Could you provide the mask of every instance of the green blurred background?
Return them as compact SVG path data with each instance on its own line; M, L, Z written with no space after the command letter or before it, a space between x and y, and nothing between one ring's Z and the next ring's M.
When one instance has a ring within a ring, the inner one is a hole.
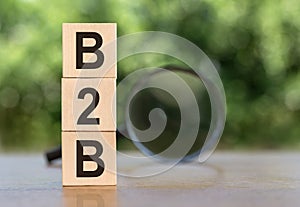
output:
M63 22L118 22L118 36L140 31L155 30L173 33L183 37L195 43L211 58L218 69L222 78L227 98L227 123L219 147L229 149L300 149L300 76L299 72L300 62L300 0L247 0L243 1L227 0L144 0L140 1L118 0L76 0L72 1L56 0L49 1L27 0L7 0L0 3L0 151L21 150L40 151L59 144L61 131L60 114L60 82L62 71L62 57L61 28ZM118 81L143 64L133 61L124 61L118 65ZM154 58L145 59L145 66L173 64L166 58Z

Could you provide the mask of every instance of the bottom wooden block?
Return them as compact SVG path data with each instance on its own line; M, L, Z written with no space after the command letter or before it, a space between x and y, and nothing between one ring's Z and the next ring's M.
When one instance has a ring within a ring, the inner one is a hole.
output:
M95 185L116 185L116 132L62 132L62 180L63 186L72 186Z

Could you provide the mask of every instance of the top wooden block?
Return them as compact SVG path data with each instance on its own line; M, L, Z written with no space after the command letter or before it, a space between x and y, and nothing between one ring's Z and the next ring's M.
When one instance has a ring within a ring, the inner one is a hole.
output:
M99 77L116 78L117 74L116 67L116 23L63 23L63 77Z

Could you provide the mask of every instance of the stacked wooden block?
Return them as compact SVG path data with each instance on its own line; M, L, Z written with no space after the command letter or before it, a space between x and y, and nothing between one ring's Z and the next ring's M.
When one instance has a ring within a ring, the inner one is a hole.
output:
M86 185L116 185L116 78L117 74L116 63L116 24L112 23L107 24L93 23L67 23L63 25L63 67L62 90L62 176L63 186Z

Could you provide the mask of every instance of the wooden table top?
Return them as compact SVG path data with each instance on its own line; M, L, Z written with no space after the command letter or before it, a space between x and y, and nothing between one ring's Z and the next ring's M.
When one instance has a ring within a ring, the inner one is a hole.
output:
M38 154L28 155L4 154L0 155L0 204L4 207L51 207L57 207L64 206L68 207L129 206L155 207L162 206L166 207L187 206L227 206L231 207L238 206L248 207L259 206L300 206L300 153L296 152L216 152L206 163L201 165L197 163L181 164L164 173L155 176L144 178L131 178L118 176L118 185L114 187L61 187L61 167L59 162L51 167L47 165L42 155ZM155 164L144 166L136 166L134 170L142 171L146 168L156 168Z

